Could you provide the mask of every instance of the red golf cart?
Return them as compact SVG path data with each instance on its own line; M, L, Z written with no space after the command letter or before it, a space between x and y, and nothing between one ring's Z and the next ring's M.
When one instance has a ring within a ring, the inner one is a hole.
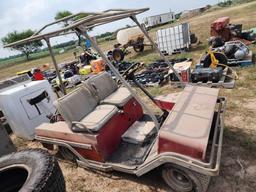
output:
M72 30L90 40L95 49L99 53L119 81L115 81L106 71L91 77L73 91L58 99L55 103L59 113L64 120L40 125L36 130L36 140L40 141L45 147L51 150L56 145L66 159L77 161L78 166L105 171L119 171L140 176L157 168L161 168L163 179L172 190L182 192L195 191L199 192L206 191L211 177L219 174L223 135L224 117L226 105L226 99L218 96L219 90L210 88L185 85L182 81L179 74L173 69L181 84L184 89L179 93L171 94L164 96L153 97L134 79L134 74L138 68L137 64L133 65L121 75L104 54L93 38L88 35L87 30L93 27L121 19L130 18L137 24L164 60L173 68L169 61L159 50L146 31L142 28L135 16L149 9L126 10L119 9L96 13L90 13L90 16L77 20L72 19L78 14L70 16L58 21L71 20L69 25L60 30L43 34L36 34L32 37L7 46L13 46L27 42L44 39L47 43L55 65L57 67L50 45L49 38L60 35ZM154 110L145 103L129 84L127 80L132 81L154 103L156 108L160 108L162 112L160 115L155 115Z

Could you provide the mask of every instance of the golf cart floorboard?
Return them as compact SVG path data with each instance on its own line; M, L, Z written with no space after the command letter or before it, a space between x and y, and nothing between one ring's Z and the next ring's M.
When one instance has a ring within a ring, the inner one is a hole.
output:
M126 165L127 166L134 166L142 164L144 161L149 148L150 148L152 141L154 138L153 136L151 139L142 145L140 144L134 144L123 141L120 144L118 148L114 153L108 160L109 163Z

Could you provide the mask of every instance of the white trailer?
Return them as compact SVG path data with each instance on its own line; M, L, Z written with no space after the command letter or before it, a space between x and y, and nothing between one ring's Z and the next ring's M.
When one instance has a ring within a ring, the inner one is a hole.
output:
M157 15L147 17L143 19L143 23L144 23L146 28L151 28L155 26L167 23L175 20L175 16L174 12L167 12L169 13L165 13Z

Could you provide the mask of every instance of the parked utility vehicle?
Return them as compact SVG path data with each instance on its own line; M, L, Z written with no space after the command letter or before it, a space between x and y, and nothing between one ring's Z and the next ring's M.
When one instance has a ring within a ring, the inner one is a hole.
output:
M56 62L52 53L49 38L63 34L68 30L73 30L91 40L92 44L118 79L120 84L113 80L110 75L104 72L94 76L85 81L75 90L57 100L56 106L64 121L43 124L36 129L36 139L49 149L53 149L54 144L58 146L65 158L75 160L79 166L105 171L118 171L133 174L139 176L161 167L163 179L174 191L186 192L191 191L206 191L211 177L219 174L223 135L223 124L226 100L218 96L220 90L202 87L190 86L185 86L179 75L173 68L169 61L159 50L146 31L142 28L135 16L149 9L126 10L121 9L89 14L91 15L77 21L71 19L78 14L70 16L59 21L68 20L72 21L70 25L60 30L43 34L36 34L29 38L7 46L14 46L20 44L42 39L46 41L56 67ZM134 75L137 68L137 63L128 68L121 76L94 40L88 35L87 30L99 25L122 19L131 17L161 56L171 67L185 89L178 94L171 94L154 98L135 80ZM153 109L146 104L127 82L127 79L132 80L162 111L162 115L155 115Z

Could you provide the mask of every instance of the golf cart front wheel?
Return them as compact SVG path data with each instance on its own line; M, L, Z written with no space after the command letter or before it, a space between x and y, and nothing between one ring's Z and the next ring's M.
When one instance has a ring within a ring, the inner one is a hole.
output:
M162 176L164 180L169 187L176 192L206 192L210 181L210 176L203 175L177 165L169 164L164 165L162 171Z

